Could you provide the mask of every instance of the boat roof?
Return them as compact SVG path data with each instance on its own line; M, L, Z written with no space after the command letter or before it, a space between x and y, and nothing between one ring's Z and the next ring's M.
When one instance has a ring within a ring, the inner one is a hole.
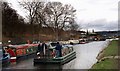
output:
M31 47L34 46L38 46L38 44L23 44L19 45L8 45L9 47L14 48L20 49L25 48Z

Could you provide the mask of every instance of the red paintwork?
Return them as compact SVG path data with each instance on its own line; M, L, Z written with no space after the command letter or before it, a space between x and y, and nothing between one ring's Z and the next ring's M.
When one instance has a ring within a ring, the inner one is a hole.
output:
M7 53L11 54L9 55L15 57L16 56L15 52L11 49L9 49L8 48Z
M27 52L26 51L27 48L32 48L30 47L38 46L38 44L25 44L21 45L7 45L12 49L9 49L7 50L10 55L10 56L14 57L15 56L19 56L26 55ZM15 53L14 51L15 49Z

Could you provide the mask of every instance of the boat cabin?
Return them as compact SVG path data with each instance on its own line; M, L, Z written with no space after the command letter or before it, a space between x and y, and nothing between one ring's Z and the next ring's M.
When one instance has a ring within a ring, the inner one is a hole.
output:
M36 58L34 58L34 64L52 64L50 63L55 64L53 63L58 64L64 64L76 58L76 53L74 49L73 50L73 46L66 45L62 45L61 54L62 52L62 57L56 57L56 52L55 48L57 43L50 43L49 45L47 44L49 46L48 49L48 54L46 54L46 57L42 57L39 55L38 54Z

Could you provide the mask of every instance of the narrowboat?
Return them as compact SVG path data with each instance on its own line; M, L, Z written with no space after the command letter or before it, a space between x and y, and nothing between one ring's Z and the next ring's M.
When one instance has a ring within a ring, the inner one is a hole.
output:
M3 51L4 50L0 49L0 63L2 66L0 67L2 67L6 66L10 64L10 55L7 53L3 53Z
M16 57L18 58L19 57L25 56L31 54L36 53L38 44L24 44L20 45L8 45L6 48L7 51L10 47L11 51L13 51L14 52ZM7 52L11 55L9 56L12 56L11 53Z
M86 39L79 39L79 43L82 44L88 43L88 40Z
M5 57L1 57L3 58L1 59L0 60L2 60L2 65L3 67L9 65L10 63L10 55L8 54L7 53Z
M49 53L48 57L42 58L44 57L40 57L40 55L38 55L35 57L33 63L34 61L34 65L39 64L62 64L62 65L69 62L70 61L76 58L76 53L72 46L66 45L62 45L62 57L55 57L54 52L55 54L56 49L55 51L55 47L56 43L50 43L48 50L49 48L48 52L49 51L48 55Z
M78 44L79 44L79 40L68 40L68 41L71 45Z

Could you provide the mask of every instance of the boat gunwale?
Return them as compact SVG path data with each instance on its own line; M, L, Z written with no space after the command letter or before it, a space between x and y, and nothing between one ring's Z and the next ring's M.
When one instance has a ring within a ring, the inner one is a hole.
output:
M69 61L74 59L75 57L76 59L76 53L74 49L73 51L66 55L62 57L57 58L55 59L56 58L52 59L46 59L46 61L43 57L43 59L34 59L34 64L37 63L47 63L47 64L51 63L54 64L52 63L58 64L56 63L61 64L63 64L69 62ZM67 61L67 59L68 59L68 60ZM40 60L40 61L39 62L39 60Z

